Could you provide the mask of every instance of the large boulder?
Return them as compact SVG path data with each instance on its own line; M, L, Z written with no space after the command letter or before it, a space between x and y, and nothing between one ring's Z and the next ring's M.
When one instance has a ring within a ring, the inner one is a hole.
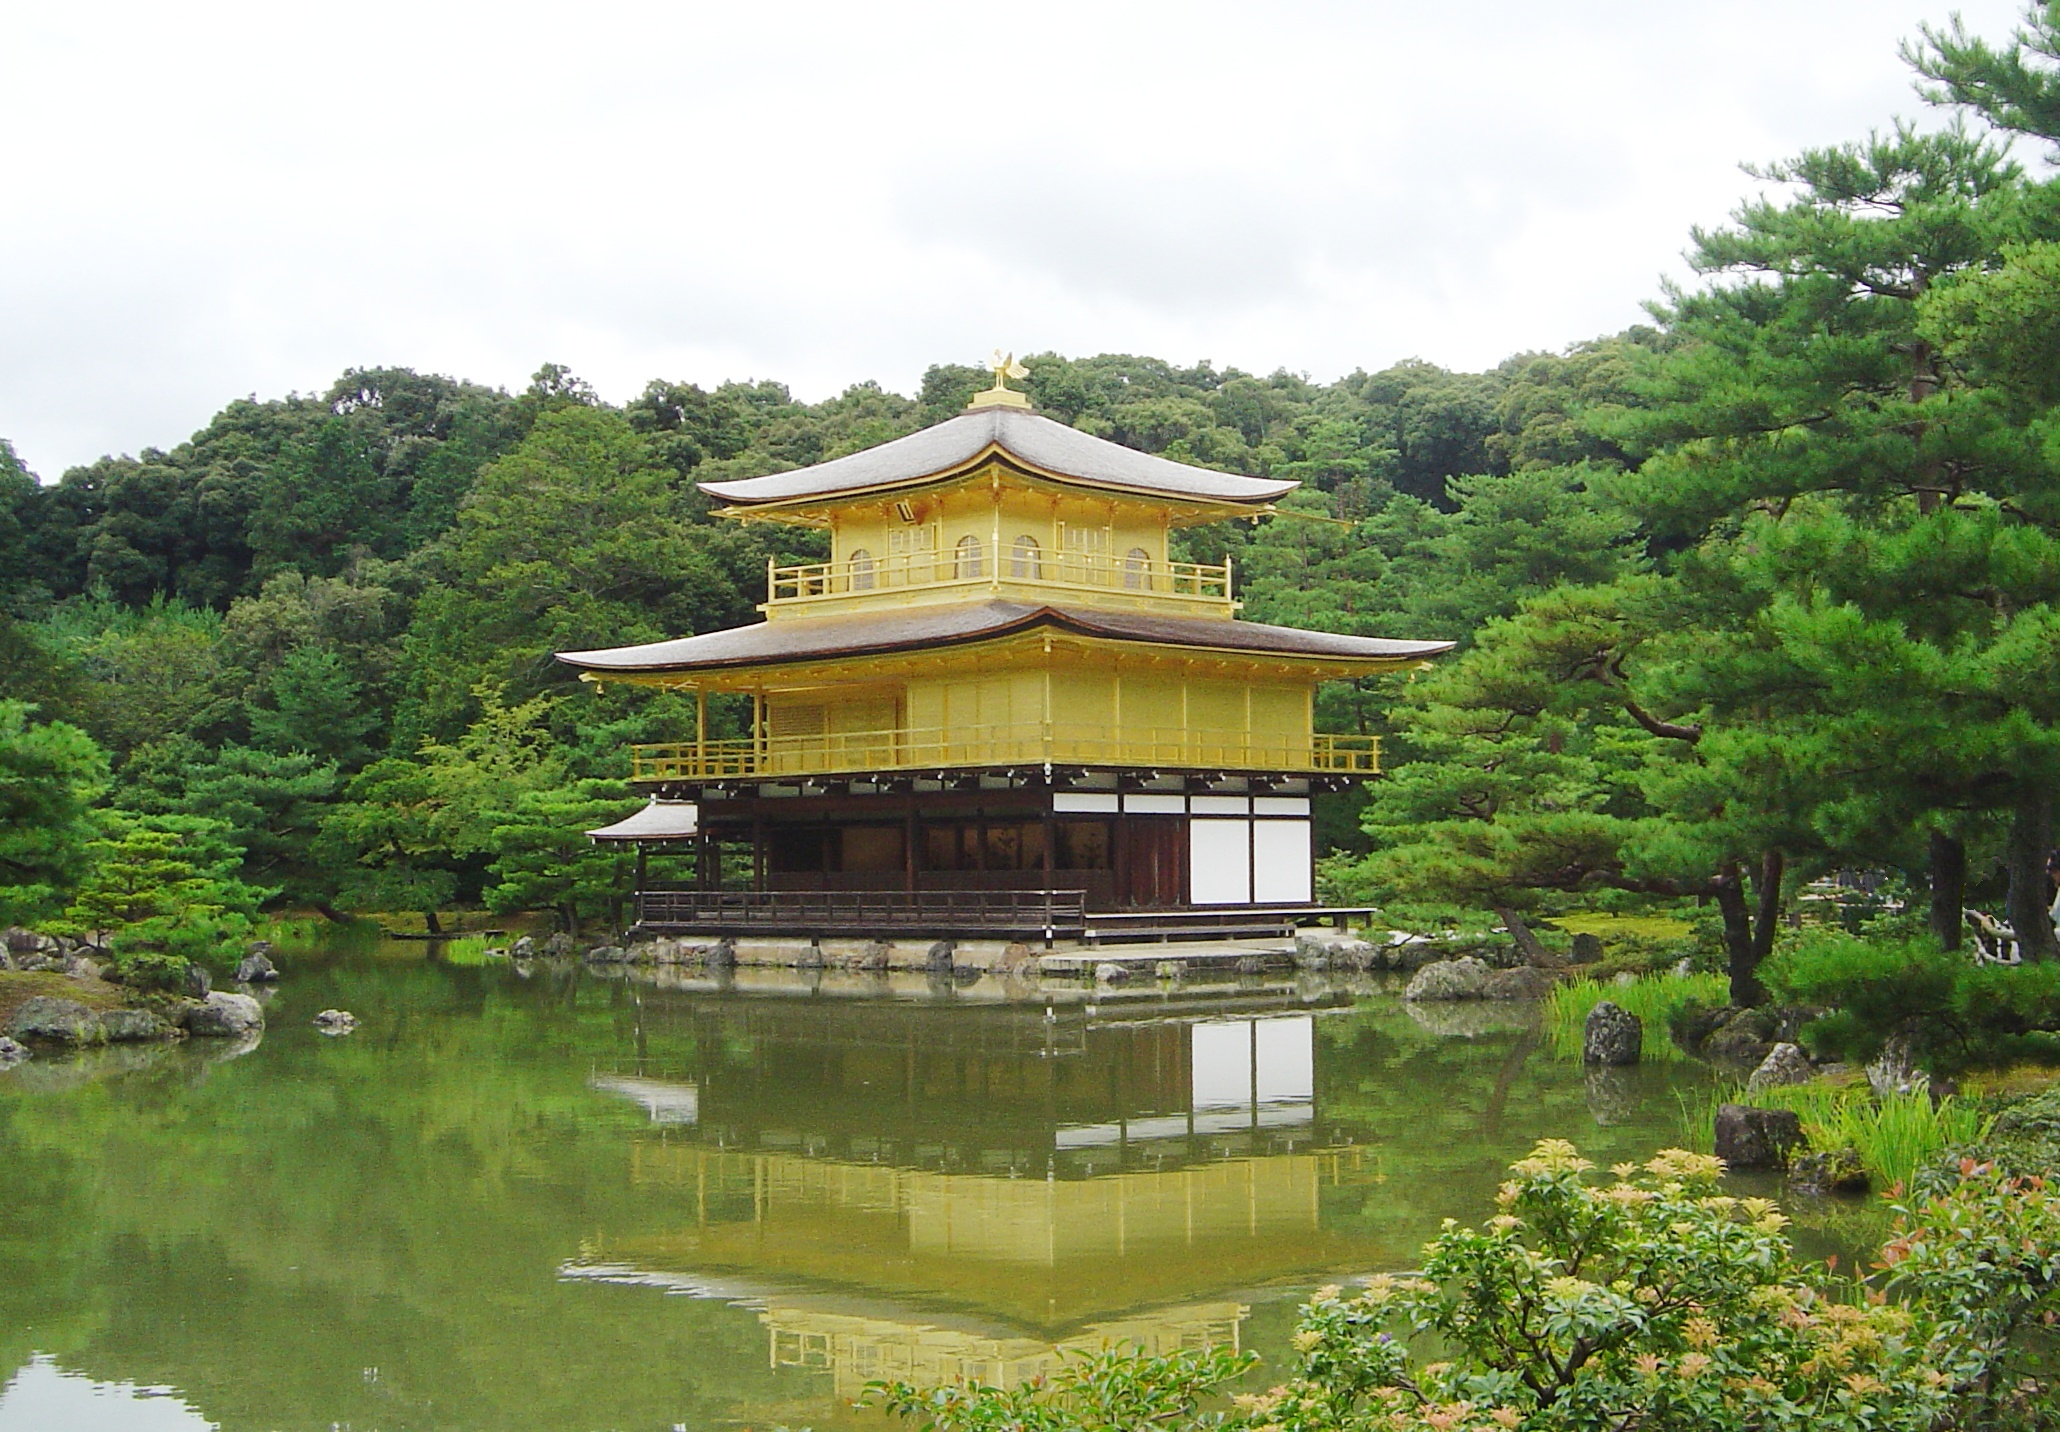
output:
M876 973L886 972L891 966L893 951L890 943L876 940L868 943L853 959L851 967L861 972Z
M1570 964L1585 965L1601 962L1604 952L1600 936L1589 932L1583 932L1572 935L1569 954Z
M538 953L537 944L533 937L524 935L517 938L511 945L510 950L512 958L519 960L532 958Z
M1756 1007L1690 1011L1682 1020L1679 1036L1684 1047L1711 1062L1741 1071L1750 1071L1762 1064L1778 1043L1796 1043L1801 1027L1823 1011L1808 1007L1767 1005Z
M262 949L254 945L237 966L234 977L237 983L267 983L279 980L279 973L268 956L269 945L264 942L258 942Z
M1111 985L1125 983L1131 978L1131 971L1125 966L1118 963L1105 961L1097 964L1094 971L1094 977L1098 983Z
M1776 1044L1747 1080L1746 1090L1749 1095L1768 1088L1808 1083L1815 1077L1816 1071L1805 1053L1796 1044L1784 1042Z
M1491 971L1485 963L1470 955L1453 960L1439 961L1422 966L1412 978L1403 995L1405 1002L1486 999L1486 991Z
M237 1038L263 1031L265 1022L262 1006L252 996L223 992L211 992L188 1016L186 1027L189 1033L197 1037Z
M628 962L631 958L628 951L622 946L610 944L603 944L586 951L585 959L590 963L599 964L618 964Z
M1866 1192L1870 1182L1858 1152L1850 1147L1832 1151L1797 1150L1792 1153L1787 1166L1786 1183L1795 1192L1812 1195Z
M993 965L992 972L1004 977L1025 977L1035 973L1038 965L1038 956L1028 943L1017 941L1008 944Z
M737 945L734 937L724 937L708 948L705 955L705 962L709 968L717 970L734 969L737 964Z
M1583 1061L1589 1065L1622 1066L1637 1064L1642 1056L1642 1020L1611 1001L1603 1000L1591 1009L1584 1024Z
M564 931L558 931L551 934L544 943L542 952L546 957L562 958L571 956L575 950L575 943L570 934Z
M1322 969L1345 969L1360 973L1377 968L1383 963L1380 949L1365 939L1337 930L1305 930L1296 931L1293 959L1298 968L1309 970Z
M206 1000L212 992L212 975L206 968L196 963L189 963L183 973L181 986L179 992L190 998L197 1000Z
M954 968L955 942L948 940L939 940L929 945L925 959L925 970L931 973L948 973Z
M1727 1104L1720 1106L1715 1117L1714 1153L1731 1169L1784 1169L1790 1151L1803 1143L1800 1116L1793 1110L1759 1108L1745 1105Z
M122 1007L103 1011L100 1017L106 1037L110 1042L135 1042L175 1038L179 1031L172 1023L154 1010L132 1007Z
M82 1003L68 999L40 996L31 999L21 1006L8 1025L7 1033L17 1040L37 1041L72 1046L98 1045L106 1042L107 1032L99 1014Z
M1524 965L1490 971L1483 988L1482 998L1496 1000L1535 1000L1547 997L1559 980L1553 971L1535 966Z

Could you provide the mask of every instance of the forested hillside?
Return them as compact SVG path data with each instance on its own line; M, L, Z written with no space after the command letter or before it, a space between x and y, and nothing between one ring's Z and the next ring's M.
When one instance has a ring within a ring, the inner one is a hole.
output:
M621 808L628 741L676 736L680 712L664 699L581 690L549 653L715 629L754 620L767 558L807 560L812 533L714 520L697 482L778 471L864 448L954 415L988 373L940 364L911 398L866 383L815 405L768 381L702 387L659 381L618 409L553 365L519 395L401 369L350 371L324 395L233 402L184 444L96 462L40 486L2 449L0 682L9 696L88 733L107 761L105 805L160 828L170 821L242 852L237 877L280 902L326 909L551 904L591 917L619 890L611 860L576 843L581 823ZM1631 403L1630 370L1660 339L1643 331L1464 375L1413 361L1328 384L1124 356L1028 358L1028 388L1041 411L1112 440L1210 467L1294 477L1306 485L1291 504L1335 522L1283 520L1189 534L1194 549L1238 556L1249 617L1349 631L1464 636L1531 587L1603 575L1626 531L1586 494L1590 475L1622 466L1622 452L1574 416ZM1339 692L1333 720L1367 728L1384 705Z

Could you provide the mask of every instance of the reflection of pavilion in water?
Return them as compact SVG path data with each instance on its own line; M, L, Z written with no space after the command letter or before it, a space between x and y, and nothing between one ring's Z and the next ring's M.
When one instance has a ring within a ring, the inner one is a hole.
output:
M1324 1147L1315 1082L1314 1017L1302 1012L1202 1019L1045 1017L1039 1009L945 1010L882 1006L831 1012L859 1023L828 1028L822 1008L698 1010L696 1047L729 1052L690 1071L600 1073L595 1086L644 1105L654 1128L632 1148L632 1178L678 1214L668 1231L592 1249L566 1273L747 1301L760 1308L775 1365L825 1369L841 1397L876 1376L935 1382L963 1375L1006 1384L1048 1369L1060 1349L1129 1342L1151 1351L1238 1343L1241 1290L1368 1263L1378 1250L1323 1228L1323 1190L1368 1178L1361 1149Z
M1157 1002L1086 1011L1021 1005L938 1007L909 1004L710 999L638 1006L638 1060L594 1075L594 1087L643 1104L667 1141L857 1163L1022 1177L1086 1178L1119 1169L1299 1151L1327 1142L1316 1113L1313 1016L1307 1012L1227 1014L1220 1008L1180 1010ZM652 1047L691 1049L684 1057L650 1058Z

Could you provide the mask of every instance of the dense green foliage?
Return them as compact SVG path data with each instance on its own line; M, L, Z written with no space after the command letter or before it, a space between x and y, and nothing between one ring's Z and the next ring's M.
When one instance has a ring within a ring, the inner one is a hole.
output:
M1195 1394L1220 1368L1195 1357L1104 1359L1042 1389L879 1387L875 1399L930 1432L1013 1426L1078 1430L1112 1425L1110 1408L1152 1409L1156 1426L1190 1429L1222 1424L1255 1431L1589 1432L1593 1429L1883 1429L2041 1429L2060 1419L2043 1330L2060 1305L2060 1193L1970 1162L1939 1192L1900 1210L1873 1288L1855 1289L1796 1259L1772 1202L1719 1193L1717 1160L1673 1150L1614 1170L1615 1182L1598 1188L1572 1146L1549 1140L1515 1166L1484 1229L1447 1225L1408 1276L1378 1275L1356 1292L1326 1286L1305 1306L1291 1376L1266 1392L1241 1396L1230 1419L1195 1413Z
M1952 122L1930 131L1906 124L1754 171L1767 191L1691 241L1699 283L1665 293L1649 326L1464 375L1413 360L1327 383L1121 355L1027 358L1029 395L1043 412L1114 441L1193 463L1302 481L1283 516L1184 533L1184 556L1236 560L1249 618L1354 633L1455 638L1462 650L1431 672L1326 687L1321 724L1384 736L1389 780L1322 813L1327 889L1339 897L1515 917L1604 901L1699 901L1713 909L1736 1003L1764 997L1760 969L1800 883L1839 868L1900 868L1931 887L1934 935L1954 949L1966 899L1999 900L2034 961L2060 954L2044 910L2060 756L2060 385L2052 376L2060 298L2060 183L2008 158L2013 135L2060 141L2060 11L2036 9L2009 45L1926 31L1910 54ZM867 383L811 405L776 383L654 383L618 408L550 364L518 395L400 369L349 371L325 394L233 403L183 445L92 463L39 487L0 446L0 684L107 752L116 810L217 821L243 854L237 878L305 908L551 905L567 923L613 916L615 869L551 825L608 815L631 741L679 736L687 714L664 696L574 693L552 651L703 631L750 621L767 559L820 555L814 533L716 521L697 485L831 459L950 417L987 375L940 364L909 397ZM20 886L67 894L64 864Z

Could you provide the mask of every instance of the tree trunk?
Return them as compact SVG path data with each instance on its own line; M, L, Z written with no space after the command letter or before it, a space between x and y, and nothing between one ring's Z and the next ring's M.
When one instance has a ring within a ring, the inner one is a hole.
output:
M1956 951L1962 946L1966 875L1966 852L1964 841L1934 829L1929 839L1930 906L1929 913L1929 928L1947 951Z
M2050 912L2051 891L2047 863L2052 841L2052 802L2050 790L2038 785L2021 796L2014 811L2007 844L2008 888L2006 918L2017 934L2022 957L2028 961L2052 959L2060 955L2060 942L2056 940Z
M1726 866L1715 882L1714 896L1722 918L1730 984L1730 1000L1733 1005L1750 1006L1763 1002L1764 994L1756 978L1753 952L1752 923L1741 871L1735 862Z
M1767 993L1756 972L1771 951L1781 908L1781 889L1786 859L1779 849L1764 852L1754 882L1753 900L1748 899L1744 872L1737 862L1728 863L1715 881L1715 897L1723 920L1730 986L1729 995L1732 1004L1749 1008L1766 1002Z
M438 911L433 908L426 908L423 912L425 923L425 932L431 935L439 935L443 933Z
M341 925L350 923L350 918L334 908L332 904L325 901L313 901L313 908L326 920L332 923Z
M1491 907L1513 938L1515 944L1525 963L1542 968L1557 968L1562 963L1545 947L1520 914L1511 908Z
M1777 848L1763 852L1756 890L1758 907L1757 924L1753 938L1753 984L1764 1000L1765 992L1758 980L1757 970L1771 953L1782 905L1782 885L1785 872L1785 854Z

